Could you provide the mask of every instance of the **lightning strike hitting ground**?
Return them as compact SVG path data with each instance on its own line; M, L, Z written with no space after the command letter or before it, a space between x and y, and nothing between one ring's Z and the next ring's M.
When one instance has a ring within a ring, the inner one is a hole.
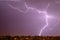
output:
M45 11L41 11L35 8L30 7L29 8L25 2L26 8L31 9L35 9L40 15L41 13L45 14L46 24L40 31L39 35L40 37L42 32L48 25L48 20L49 16L47 14L47 10L50 5L48 3L48 6L47 6Z
M41 36L41 35L44 30L48 25L48 18L52 18L52 17L48 15L47 10L50 5L48 3L48 5L44 11L41 11L35 8L31 7L28 6L26 2L25 3L26 11L23 11L18 8L13 6L14 5L9 4L9 8L10 7L19 11L20 12L25 13L29 10L31 9L32 10L37 11L37 13L41 14L42 12L45 16L46 25L40 30L39 36Z

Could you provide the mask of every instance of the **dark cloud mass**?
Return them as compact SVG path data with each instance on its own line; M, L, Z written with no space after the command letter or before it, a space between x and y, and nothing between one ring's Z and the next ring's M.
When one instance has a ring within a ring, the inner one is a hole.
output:
M54 16L54 18L52 18L48 19L48 26L43 30L42 35L47 36L47 35L50 36L60 36L60 30L59 32L60 28L60 3L55 3L59 1L55 0L23 0L13 1L15 0L11 1L6 1L8 0L4 1L5 0L2 1L0 0L0 35L39 35L40 31L46 24L45 15L44 14L40 14L36 11L34 10L30 10L32 9L28 10L25 14L24 12L28 9L25 7L25 2L26 2L28 6L38 9L42 11L44 11L49 3L50 5L46 11L47 11L48 15ZM19 9L25 11L23 12L19 11L9 6L10 5L9 4L14 6L12 7L15 7Z

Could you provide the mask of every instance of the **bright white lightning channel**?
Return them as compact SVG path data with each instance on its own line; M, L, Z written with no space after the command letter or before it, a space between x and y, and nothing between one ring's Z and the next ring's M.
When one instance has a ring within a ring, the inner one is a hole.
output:
M48 18L51 17L47 15L47 11L46 11L50 5L48 3L48 6L47 6L45 11L41 11L37 9L32 7L28 7L26 3L25 4L26 8L29 9L35 9L35 11L37 11L40 15L41 13L45 14L46 25L40 30L39 36L41 36L42 32L48 25Z
M14 6L9 4L10 7L19 11L20 12L26 13L27 11L31 9L32 10L37 11L40 15L42 12L45 16L46 24L40 31L39 35L40 37L43 31L48 25L48 20L49 16L47 14L47 10L49 6L49 3L48 6L47 5L46 10L42 11L39 10L35 8L31 7L29 7L26 3L25 1L25 3L26 11L23 11L16 7L14 7Z

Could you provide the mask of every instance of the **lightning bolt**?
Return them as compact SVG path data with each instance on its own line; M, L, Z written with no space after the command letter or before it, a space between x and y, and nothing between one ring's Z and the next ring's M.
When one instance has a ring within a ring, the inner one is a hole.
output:
M27 9L33 9L31 10L35 9L40 15L41 13L45 14L46 24L40 31L39 36L41 36L42 32L48 25L48 18L51 17L47 15L47 10L50 5L48 3L48 6L47 6L45 11L41 11L37 9L32 7L28 7L26 3L25 4Z
M41 36L42 33L45 28L48 27L48 20L49 16L47 14L47 10L50 5L49 3L44 12L46 21L46 25L40 30L39 36Z
M14 9L19 11L20 12L25 13L29 10L31 9L32 10L36 11L40 14L43 13L45 15L46 25L40 30L39 35L40 37L42 33L47 26L48 28L48 18L52 16L50 16L48 15L47 10L50 5L48 2L48 5L44 11L41 11L35 8L31 7L28 6L26 2L25 3L26 11L23 11L18 8L13 6L14 5L9 4L8 6Z
M20 11L18 12L26 13L27 11L20 10L19 8L12 6L14 5L8 4L8 6L14 9Z

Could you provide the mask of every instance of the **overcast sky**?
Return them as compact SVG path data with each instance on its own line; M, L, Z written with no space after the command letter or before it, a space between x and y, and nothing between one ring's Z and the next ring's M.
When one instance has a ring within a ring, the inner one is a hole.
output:
M48 15L50 15L50 16L54 16L48 19L48 26L43 30L43 32L42 32L42 36L60 36L60 3L58 1L55 0L18 0L18 1L2 1L0 0L0 35L39 35L40 31L46 25L46 19L45 19L45 15L44 14L40 14L36 11L31 9L27 10L27 8L26 9L25 2L26 2L26 3L29 7L32 7L38 9L42 11L46 10ZM14 7L18 9L15 9L8 5L12 5ZM49 3L49 6L48 9L46 9ZM25 13L25 11L28 11ZM20 11L22 10L23 12ZM16 10L19 9L19 10ZM54 18L53 17L54 17Z

